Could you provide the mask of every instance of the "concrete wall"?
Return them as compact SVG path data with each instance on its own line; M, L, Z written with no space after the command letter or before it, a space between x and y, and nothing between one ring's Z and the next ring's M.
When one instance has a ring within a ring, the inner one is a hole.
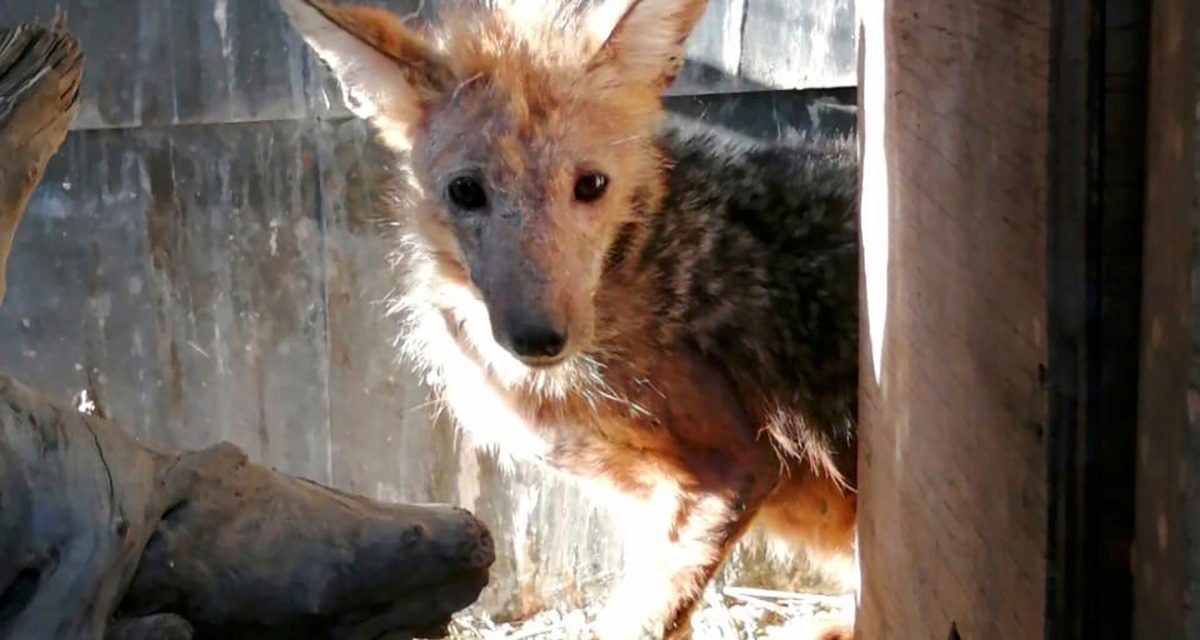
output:
M861 638L947 638L953 623L963 638L1038 638L1043 634L1047 481L1044 400L1038 376L1046 354L1046 167L1050 3L1039 0L865 0L858 5L863 27L861 114L863 160L864 316L860 464L860 535L863 587L859 618Z
M60 399L89 387L117 421L148 444L200 448L227 439L282 470L386 500L455 502L473 509L495 530L500 545L494 580L481 602L485 610L510 616L552 605L592 600L621 565L615 527L571 486L534 468L520 467L513 478L502 478L490 459L460 447L446 424L431 424L422 390L394 359L391 327L376 304L393 285L384 257L391 248L374 225L375 171L387 160L357 121L349 120L333 83L285 24L273 3L263 0L70 0L62 2L87 54L82 113L30 205L11 258L8 297L0 310L0 369ZM854 18L851 0L714 0L703 26L693 39L688 71L672 90L671 108L765 139L811 129L848 131L853 125L853 91L820 89L854 84ZM0 0L1 20L51 19L55 4L36 0ZM742 580L772 574L785 579L789 570L754 562L756 551L737 567ZM386 4L406 13L418 4L397 0Z

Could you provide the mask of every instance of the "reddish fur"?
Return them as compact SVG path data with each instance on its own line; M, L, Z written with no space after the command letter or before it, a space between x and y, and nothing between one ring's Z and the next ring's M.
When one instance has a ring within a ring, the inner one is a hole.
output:
M814 640L853 640L854 636L854 631L852 627L846 626L840 626L840 627L828 629Z
M769 440L759 436L769 418L756 413L756 399L741 396L726 371L689 349L660 344L641 324L655 314L636 275L614 274L598 291L596 265L581 261L596 246L607 246L625 220L631 190L641 189L652 208L664 194L665 171L651 135L661 110L659 93L678 68L658 61L658 73L629 82L621 73L649 69L647 60L627 58L644 24L629 25L600 46L547 34L514 42L501 18L466 14L447 16L437 53L386 11L308 0L331 19L379 51L420 70L425 113L417 126L476 132L517 184L525 176L540 176L539 191L550 195L550 207L581 210L554 218L554 228L527 244L528 259L566 275L548 285L548 295L578 326L592 328L613 345L614 363L605 382L629 403L594 403L573 392L556 397L525 385L511 385L493 376L486 385L529 423L527 427L550 445L549 462L570 472L599 481L627 495L649 499L656 488L669 487L672 515L661 543L669 565L637 579L662 587L662 602L632 602L643 609L625 614L655 621L664 637L685 637L688 616L705 584L756 516L777 535L829 552L846 553L852 546L856 497L841 481L853 479L853 461L836 461L822 448L813 453L813 466L796 465L786 474ZM435 268L426 285L433 291L473 290L450 224L435 198L418 198L410 221L429 247ZM574 175L562 169L575 157L606 163L616 193L599 203L583 207L568 198ZM447 303L439 310L456 340L454 356L486 364L456 305ZM421 147L412 156L417 183L429 184L455 160ZM705 8L704 0L683 0L670 16L678 46ZM451 87L439 85L442 76L456 78ZM581 66L601 70L581 77ZM486 87L472 82L485 75ZM646 411L629 411L630 403Z

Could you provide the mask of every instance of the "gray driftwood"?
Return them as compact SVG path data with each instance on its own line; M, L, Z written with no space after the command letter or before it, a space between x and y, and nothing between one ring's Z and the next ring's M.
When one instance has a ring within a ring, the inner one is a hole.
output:
M467 511L439 505L387 505L339 492L253 464L235 447L226 443L199 452L163 453L141 445L104 417L60 406L13 380L0 375L0 639L117 640L213 638L287 638L392 639L441 636L450 615L473 602L487 582L494 551L488 530ZM53 27L26 25L0 33L0 279L23 208L75 114L83 56L61 17Z

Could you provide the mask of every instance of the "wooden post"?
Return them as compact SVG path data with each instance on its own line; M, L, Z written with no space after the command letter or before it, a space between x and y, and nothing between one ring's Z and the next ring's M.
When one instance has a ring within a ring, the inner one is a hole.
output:
M467 511L439 505L387 505L336 491L250 463L242 452L228 443L198 452L166 453L145 448L105 418L58 406L17 382L0 375L0 639L46 638L90 640L187 639L193 636L229 638L336 638L345 640L442 636L451 614L473 603L486 583L494 556L490 532ZM27 200L64 137L76 107L83 56L61 17L51 29L27 24L0 34L0 275Z

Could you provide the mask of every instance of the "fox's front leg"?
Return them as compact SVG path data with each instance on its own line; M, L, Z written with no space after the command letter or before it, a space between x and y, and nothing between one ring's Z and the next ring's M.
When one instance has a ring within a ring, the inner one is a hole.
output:
M597 431L606 435L590 445L609 450L593 450L591 459L604 461L602 476L645 499L644 512L627 519L625 573L596 626L601 640L686 639L690 613L732 546L744 532L780 479L780 463L770 445L760 440L741 397L723 371L715 369L696 352L681 349L661 354L644 368L645 379L654 380L654 393L635 398L653 420L603 424Z
M770 489L774 478L767 474L768 467L745 471L738 477L728 473L729 484L701 488L666 482L659 485L636 526L627 533L625 573L597 623L596 634L602 640L683 639L689 636L689 617L696 603L733 545L745 530Z

